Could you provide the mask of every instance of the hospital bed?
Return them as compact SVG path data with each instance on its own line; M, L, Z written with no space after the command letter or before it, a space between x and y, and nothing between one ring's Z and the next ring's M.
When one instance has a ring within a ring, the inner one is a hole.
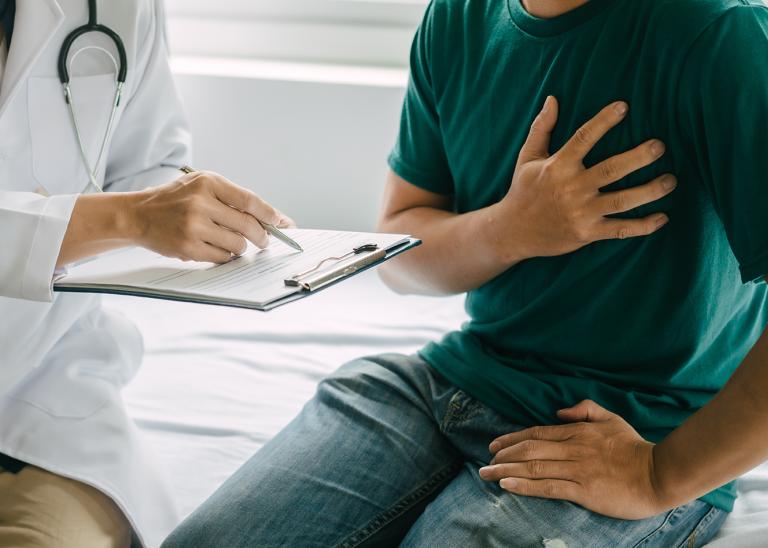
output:
M412 352L466 321L462 298L401 297L390 293L373 273L367 273L317 295L269 313L111 296L105 299L105 304L126 314L140 327L145 339L146 355L143 367L125 393L129 411L168 474L181 515L187 515L269 439L291 420L313 393L317 382L344 362L362 356L385 352ZM717 539L710 546L716 548L739 548L768 546L768 466L763 466L745 476L740 482L741 496Z

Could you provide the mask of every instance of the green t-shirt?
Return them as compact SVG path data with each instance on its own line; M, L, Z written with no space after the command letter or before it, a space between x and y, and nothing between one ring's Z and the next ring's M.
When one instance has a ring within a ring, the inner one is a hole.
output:
M431 3L412 47L411 71L398 142L389 160L393 170L407 181L429 191L452 196L458 213L480 209L501 200L507 193L521 145L547 94L560 100L560 119L551 144L553 153L587 120L612 101L626 100L631 108L628 118L587 156L587 167L652 138L662 138L669 150L661 161L605 189L633 187L669 171L679 176L678 190L662 200L627 213L630 218L666 211L672 221L659 232L647 238L599 242L561 257L528 259L468 294L466 307L471 319L462 329L423 349L422 356L455 385L522 425L558 423L554 412L588 397L625 418L647 439L660 441L721 389L759 337L768 321L767 286L762 281L768 270L768 9L755 0L593 0L562 16L544 21L528 14L518 0L436 0ZM701 499L729 511L736 495L733 483Z

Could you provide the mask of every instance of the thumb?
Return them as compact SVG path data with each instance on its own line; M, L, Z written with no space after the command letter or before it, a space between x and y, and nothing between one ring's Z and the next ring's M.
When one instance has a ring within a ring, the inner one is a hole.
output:
M597 422L609 420L615 415L591 400L585 400L574 406L557 412L557 417L566 422Z
M557 99L553 96L548 96L542 109L533 122L527 139L521 150L518 162L519 164L537 160L544 159L549 157L549 148L551 135L557 123L559 111L559 105Z

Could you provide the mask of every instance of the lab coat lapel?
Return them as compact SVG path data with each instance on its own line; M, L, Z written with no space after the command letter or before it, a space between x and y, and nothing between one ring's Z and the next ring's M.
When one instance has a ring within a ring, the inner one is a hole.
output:
M0 117L3 115L10 101L19 90L21 84L32 69L38 57L65 19L65 14L57 0L24 0L16 2L16 15L11 48L7 60L5 72L2 79L2 90L0 94Z

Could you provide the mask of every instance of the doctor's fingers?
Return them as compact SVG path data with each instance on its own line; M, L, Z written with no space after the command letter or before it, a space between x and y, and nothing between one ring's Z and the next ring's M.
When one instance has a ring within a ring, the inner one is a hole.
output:
M185 243L178 248L178 252L174 255L185 261L206 262L221 264L228 262L232 259L232 253L229 251L216 246L202 240L192 243Z
M289 217L279 210L278 211L280 216L280 220L275 226L281 229L286 229L297 228L297 223L290 217Z
M277 210L250 190L240 187L222 176L214 173L207 174L210 178L211 184L210 188L216 198L223 203L244 212L248 213L257 219L265 223L276 225L280 222L281 215Z
M259 248L266 248L269 243L269 236L261 224L254 216L219 202L214 204L210 213L212 221L225 228L240 234Z
M218 264L228 263L232 258L232 254L228 251L208 243L202 242L199 247L199 256L193 260L204 262L210 262Z
M203 241L225 251L234 256L241 256L247 249L247 244L246 240L241 234L211 222L201 232L201 237Z

